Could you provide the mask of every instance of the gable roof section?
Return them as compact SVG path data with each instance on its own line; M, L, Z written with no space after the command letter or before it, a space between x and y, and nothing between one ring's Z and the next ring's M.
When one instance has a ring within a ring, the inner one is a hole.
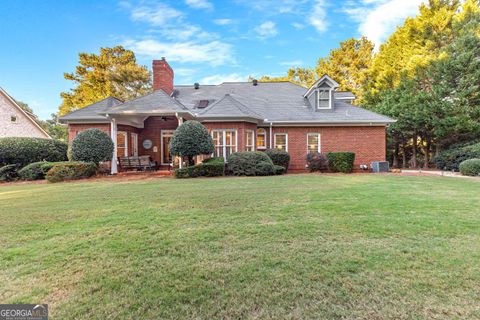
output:
M51 139L51 136L38 124L30 113L31 112L26 112L24 109L19 106L15 99L8 94L4 89L0 87L0 93L2 93L11 103L14 107L18 109L21 113L25 115L25 116L33 125L39 129L39 131L45 135L45 138L47 138Z
M339 84L329 76L327 75L325 75L319 79L305 92L303 96L306 97L308 97L314 89L315 89L322 84L325 83L333 89L335 89L339 87Z
M113 107L119 105L123 103L122 101L114 97L109 97L92 104L85 107L72 112L64 116L60 117L60 121L79 120L83 120L104 121L109 122L109 120L103 115L100 114L110 109Z
M199 117L204 118L216 117L229 118L251 118L260 120L264 120L261 116L237 100L231 95L227 93L224 97L209 107L202 112L198 114Z
M144 96L139 97L109 109L102 112L102 114L121 115L136 115L147 114L151 115L158 114L163 114L180 112L185 113L189 113L191 111L174 98L168 95L162 90L157 90Z

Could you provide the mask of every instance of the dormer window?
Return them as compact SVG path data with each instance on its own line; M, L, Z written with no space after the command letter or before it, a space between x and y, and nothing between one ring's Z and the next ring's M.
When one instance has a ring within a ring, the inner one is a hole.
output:
M319 88L318 91L317 96L318 94L317 108L320 109L329 109L331 108L330 99L330 90Z
M315 110L330 109L334 108L333 98L333 94L336 89L340 85L327 75L325 75L312 85L307 91L304 95L304 98L308 99L309 103Z

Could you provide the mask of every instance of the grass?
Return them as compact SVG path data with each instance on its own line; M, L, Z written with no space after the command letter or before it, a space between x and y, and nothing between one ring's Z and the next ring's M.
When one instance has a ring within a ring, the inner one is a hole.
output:
M49 303L52 319L210 319L214 318L287 319L451 319L480 318L480 184L478 180L435 177L411 177L387 175L289 175L263 178L199 179L184 180L164 179L119 182L109 180L54 184L0 185L0 303Z

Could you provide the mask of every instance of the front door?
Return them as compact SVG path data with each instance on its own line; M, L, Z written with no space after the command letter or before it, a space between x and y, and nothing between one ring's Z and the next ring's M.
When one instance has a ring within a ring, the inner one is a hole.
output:
M172 157L170 153L170 149L169 144L174 131L175 130L162 130L161 133L161 164L164 165L169 165L172 161Z

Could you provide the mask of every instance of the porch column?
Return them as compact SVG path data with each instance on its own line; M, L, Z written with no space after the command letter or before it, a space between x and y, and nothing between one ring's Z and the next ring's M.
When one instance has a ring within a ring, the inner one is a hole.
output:
M117 152L117 124L115 119L113 118L112 117L111 124L111 138L114 144L114 149L111 164L111 174L116 174L118 173L117 164L117 156L116 158Z
M183 123L183 119L178 113L174 114L176 115L178 122L178 126L182 125ZM183 168L183 157L179 157L179 168Z

